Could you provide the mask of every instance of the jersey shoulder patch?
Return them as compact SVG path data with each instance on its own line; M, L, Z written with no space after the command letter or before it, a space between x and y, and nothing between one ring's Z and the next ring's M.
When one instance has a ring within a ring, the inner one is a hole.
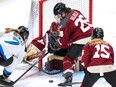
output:
M20 44L19 40L15 37L13 37L12 41L3 41L6 43L13 45L19 45Z
M71 16L70 15L70 20L74 20L73 21L80 15L80 12L76 10L73 10Z

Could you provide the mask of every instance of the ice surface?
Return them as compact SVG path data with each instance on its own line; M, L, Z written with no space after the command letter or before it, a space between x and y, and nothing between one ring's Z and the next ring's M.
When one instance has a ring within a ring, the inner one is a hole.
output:
M64 79L62 76L62 73L54 75L50 75L46 74L43 72L39 72L37 68L33 67L30 71L23 76L14 86L15 87L58 87L57 85L65 80ZM15 80L30 67L30 65L24 64L20 64L15 70L10 77L10 79L14 81ZM93 87L103 87L101 86L107 87L111 87L105 80L104 78L100 78L95 84ZM75 82L79 81L80 83L82 80L84 75L83 71L79 72L78 71L74 73L73 78L74 76L73 81ZM71 87L80 87L80 84L76 84ZM49 83L49 80L53 80L53 83ZM0 66L0 71L2 71L2 69Z

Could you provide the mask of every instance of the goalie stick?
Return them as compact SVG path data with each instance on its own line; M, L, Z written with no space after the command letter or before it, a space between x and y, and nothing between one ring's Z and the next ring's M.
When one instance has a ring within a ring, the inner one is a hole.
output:
M46 53L40 57L38 61L37 61L33 64L30 66L32 67L30 67L18 78L14 81L10 83L6 84L8 83L5 84L11 86L13 85L18 81L29 71L35 66L38 62L39 61L43 59L48 53L49 52ZM44 53L44 52L43 51L43 53Z

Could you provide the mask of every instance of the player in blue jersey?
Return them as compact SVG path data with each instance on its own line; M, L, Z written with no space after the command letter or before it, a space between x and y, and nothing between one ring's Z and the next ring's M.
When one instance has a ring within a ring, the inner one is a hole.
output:
M0 84L5 83L9 83L13 81L9 80L8 79L8 78L12 73L15 68L22 62L23 58L25 55L26 54L25 49L26 45L25 44L28 38L29 34L28 28L25 27L25 26L21 26L17 29L15 29L7 28L7 29L3 34L1 31L0 36L0 65L4 67L3 72L2 76L1 74L0 77Z

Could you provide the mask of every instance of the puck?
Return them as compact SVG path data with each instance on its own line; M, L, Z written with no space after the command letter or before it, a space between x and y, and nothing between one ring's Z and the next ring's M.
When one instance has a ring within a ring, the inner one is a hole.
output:
M53 80L49 80L50 83L53 83Z

